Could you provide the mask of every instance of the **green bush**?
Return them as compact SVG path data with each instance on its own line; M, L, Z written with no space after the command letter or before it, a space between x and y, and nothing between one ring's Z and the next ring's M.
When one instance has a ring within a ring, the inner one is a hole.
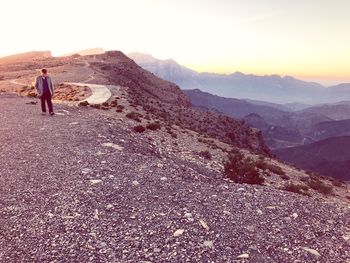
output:
M245 158L244 155L237 150L233 150L229 153L228 160L224 162L224 170L226 177L237 183L257 184L260 185L264 183L264 179L259 173L256 166L256 162L249 158Z
M135 132L142 133L146 130L142 125L137 125L139 126L136 126L133 128Z

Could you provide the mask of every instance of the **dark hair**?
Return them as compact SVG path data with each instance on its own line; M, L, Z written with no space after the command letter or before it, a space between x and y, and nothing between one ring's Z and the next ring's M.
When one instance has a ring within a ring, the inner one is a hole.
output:
M44 68L40 70L42 71L41 72L44 74L48 73L46 72L48 71Z

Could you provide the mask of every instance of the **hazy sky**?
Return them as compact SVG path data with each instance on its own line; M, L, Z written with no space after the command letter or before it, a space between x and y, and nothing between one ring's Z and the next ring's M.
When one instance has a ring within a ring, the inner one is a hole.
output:
M126 53L137 51L151 54L159 58L174 58L180 63L200 71L222 72L227 73L238 71L246 73L291 75L308 79L344 81L350 81L350 0L344 0L231 0L57 0L1 0L0 5L1 45L0 56L32 50L51 50L56 55L93 47L101 47L107 50L120 50Z

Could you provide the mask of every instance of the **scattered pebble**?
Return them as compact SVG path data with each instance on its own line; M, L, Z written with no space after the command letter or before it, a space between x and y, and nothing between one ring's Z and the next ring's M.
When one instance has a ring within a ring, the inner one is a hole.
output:
M92 179L90 180L89 180L91 184L91 185L95 185L103 182L101 181L103 180L97 179Z
M178 237L182 235L183 235L184 231L184 229L179 229L175 231L173 235L174 237Z
M98 219L97 220L99 219L99 210L97 209L95 209L94 215L94 219Z
M123 147L113 143L103 143L102 146L105 147L109 147L119 151L121 151L125 148Z
M319 257L321 256L317 250L306 247L303 247L302 249L310 253L311 254L316 256Z
M239 259L249 259L249 254L242 254L237 257Z
M107 210L108 208L108 210L113 208L114 206L112 204L108 204L106 207Z
M82 173L84 174L88 174L92 172L92 170L88 168L84 168L83 170L82 168Z
M212 248L214 247L213 242L214 241L210 241L207 240L206 242L205 240L203 244L205 247Z
M209 227L205 221L201 219L199 221L203 228L207 230L208 231L209 231Z
M139 186L141 184L136 180L135 180L132 182L133 186Z

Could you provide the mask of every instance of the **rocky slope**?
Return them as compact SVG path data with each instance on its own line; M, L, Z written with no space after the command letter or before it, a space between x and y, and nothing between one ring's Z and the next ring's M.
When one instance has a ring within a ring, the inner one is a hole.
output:
M201 134L172 125L172 135L166 130L166 121L141 118L141 122L128 118L127 113L137 111L142 112L142 108L129 102L128 89L112 90L119 105L124 107L122 112L97 110L90 107L71 107L55 104L56 117L41 116L38 107L30 103L36 99L22 98L11 95L0 95L1 116L0 141L5 143L0 143L0 234L0 261L7 262L59 261L80 262L205 262L345 262L349 261L350 213L349 206L336 196L325 196L311 190L312 198L276 189L289 181L272 172L265 186L238 185L222 177L222 159L231 146L217 141L217 147L211 147ZM153 131L149 129L142 133L134 132L134 126L138 124L146 125L157 121L161 124L161 128ZM291 167L280 164L293 182L306 174ZM210 151L212 157L208 160L197 153L204 150ZM334 186L336 194L346 190L345 186Z
M128 87L128 91L134 103L143 107L144 110L166 121L170 124L174 124L221 139L234 145L262 153L269 154L269 149L265 144L261 135L258 131L252 129L240 122L217 113L205 112L192 108L188 97L181 91L179 87L172 83L161 79L155 76L151 73L143 69L130 59L120 52L107 52L101 55L86 57L94 71L101 75L110 84Z

